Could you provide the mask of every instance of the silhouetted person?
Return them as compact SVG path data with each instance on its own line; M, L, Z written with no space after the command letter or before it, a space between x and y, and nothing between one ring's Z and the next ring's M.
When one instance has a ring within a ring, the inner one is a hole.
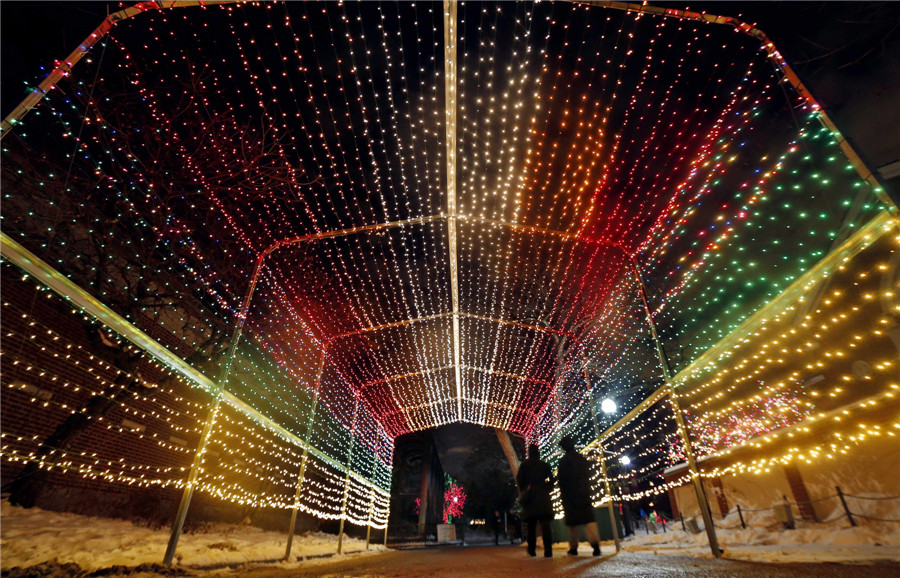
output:
M510 509L508 513L508 520L510 544L514 544L516 539L522 540L521 527L520 517L515 513L513 509Z
M565 450L565 454L560 460L558 466L558 477L561 497L569 539L569 555L577 555L579 528L584 526L587 540L593 548L593 556L600 556L599 532L595 520L591 496L590 473L589 462L585 457L576 451L574 441L568 436L563 436L558 444Z
M494 510L490 518L490 523L494 531L495 545L499 545L499 537L502 526L502 518L500 514L499 510Z
M552 487L552 472L548 464L540 460L539 449L535 443L528 447L528 457L520 466L516 479L520 494L520 500L523 512L522 517L527 525L528 555L536 556L536 526L540 521L545 557L552 557L552 532L550 523L553 517L553 509L550 494Z

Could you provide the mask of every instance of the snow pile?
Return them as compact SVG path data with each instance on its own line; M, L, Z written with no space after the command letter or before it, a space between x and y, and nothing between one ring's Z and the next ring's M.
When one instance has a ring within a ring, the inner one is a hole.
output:
M760 513L751 519L744 513L748 528L742 529L736 511L723 520L716 520L716 533L720 547L725 551L724 557L731 559L762 562L868 562L888 560L900 561L900 524L870 524L851 528L846 518L838 518L828 523L810 524L797 521L797 529L787 530L768 513ZM678 522L669 525L666 533L645 535L644 530L638 530L637 535L623 542L625 550L635 552L652 552L659 555L687 555L697 557L712 557L706 533L690 534L681 529Z
M31 566L44 562L75 563L87 572L119 565L134 566L161 562L169 539L169 529L153 530L136 526L129 521L100 518L13 507L5 499L0 506L0 568L7 570L16 566ZM181 535L176 556L176 563L191 566L219 566L280 560L284 555L287 533L269 532L249 526L220 525L212 525L207 532ZM330 555L336 553L337 537L330 534L317 533L295 536L292 551L295 557L310 557ZM349 554L365 551L365 541L344 536L342 552ZM372 543L370 551L384 550L383 545Z

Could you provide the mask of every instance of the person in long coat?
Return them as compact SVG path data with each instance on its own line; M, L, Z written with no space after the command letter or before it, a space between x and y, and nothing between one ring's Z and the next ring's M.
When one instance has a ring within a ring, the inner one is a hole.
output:
M528 555L536 556L536 529L540 521L545 557L552 557L552 537L551 522L553 518L553 508L550 495L552 487L552 472L548 464L540 459L538 446L533 444L528 447L528 457L521 464L516 477L516 481L520 494L520 501L522 505L522 518L526 521L527 529Z
M559 440L560 445L565 452L558 465L558 478L561 497L569 539L569 555L577 555L579 528L584 526L587 540L593 548L593 556L600 556L599 534L593 511L589 462L584 456L576 451L574 442L569 436L565 436Z

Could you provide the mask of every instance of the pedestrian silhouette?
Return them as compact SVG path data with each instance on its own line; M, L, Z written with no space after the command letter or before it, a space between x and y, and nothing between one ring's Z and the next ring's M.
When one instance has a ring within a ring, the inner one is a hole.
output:
M565 453L558 465L558 478L566 525L568 530L569 544L568 555L577 555L577 551L579 539L579 528L584 527L586 538L593 548L593 556L600 556L599 532L595 520L591 496L590 471L588 460L582 455L576 451L574 441L568 436L564 436L559 443Z
M550 494L552 487L552 472L548 464L540 459L538 446L534 443L528 447L528 457L520 466L516 479L520 494L519 500L522 506L522 518L526 521L527 528L528 556L536 556L536 530L538 522L540 522L545 557L552 557L552 532L550 523L553 517L553 509Z
M492 514L490 518L490 524L493 528L494 534L495 545L499 545L499 537L502 526L502 518L499 511L495 509Z

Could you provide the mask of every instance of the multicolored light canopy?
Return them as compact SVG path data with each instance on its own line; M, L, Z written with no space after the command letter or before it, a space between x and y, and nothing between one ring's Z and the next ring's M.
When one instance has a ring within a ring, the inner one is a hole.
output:
M5 165L20 166L29 187L5 191L11 233L53 265L91 285L90 275L76 268L64 238L26 222L37 213L80 240L90 236L122 253L140 244L149 254L135 277L159 293L177 278L177 304L162 318L182 340L198 341L220 323L246 325L226 384L264 414L301 430L312 405L321 403L337 424L315 444L337 460L378 454L404 433L461 420L501 428L543 442L567 428L591 437L587 405L609 397L626 412L661 384L661 373L638 294L637 268L676 368L686 366L884 207L843 157L810 101L792 92L757 39L723 26L566 3L464 3L452 20L437 3L253 3L154 11L120 23L4 142ZM374 453L347 457L346 446L358 437ZM118 296L97 294L115 308Z

